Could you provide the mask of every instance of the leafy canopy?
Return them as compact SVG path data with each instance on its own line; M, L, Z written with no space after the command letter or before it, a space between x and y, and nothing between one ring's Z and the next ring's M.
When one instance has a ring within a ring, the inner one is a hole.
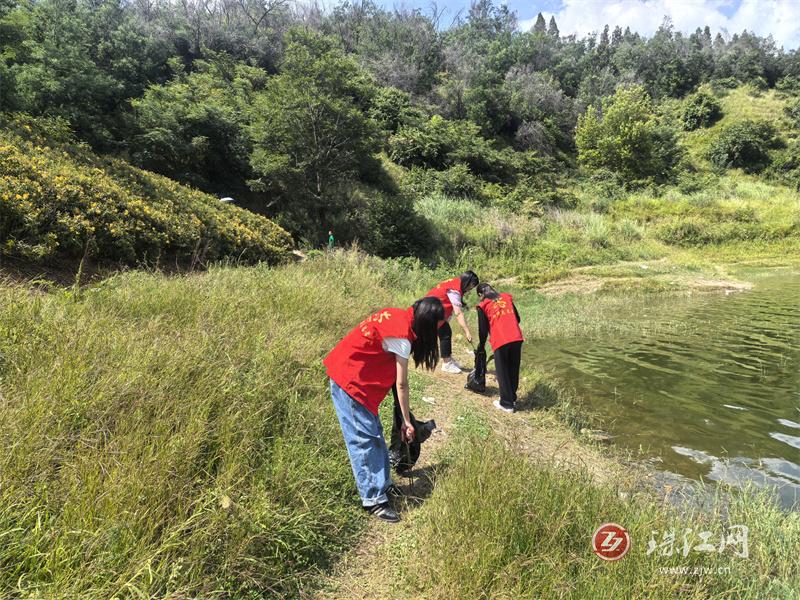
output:
M617 173L627 181L646 179L661 181L669 179L681 155L674 131L660 122L654 111L651 99L642 85L618 89L613 96L602 101L602 107L592 106L579 118L576 133L576 141L579 162L592 170L604 168Z
M349 180L357 178L363 170L374 163L373 155L380 149L379 130L375 121L367 116L375 93L373 79L340 50L329 37L294 29L288 36L286 53L281 72L269 80L264 91L257 96L253 107L251 133L253 148L250 162L257 177L250 183L253 189L265 192L277 202L283 218L293 230L308 230L310 220L316 229L324 229L329 210L337 197L337 188Z

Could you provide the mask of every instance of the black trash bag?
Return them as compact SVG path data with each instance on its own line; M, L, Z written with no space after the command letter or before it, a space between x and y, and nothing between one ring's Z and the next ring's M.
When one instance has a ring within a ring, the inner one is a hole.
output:
M403 419L396 388L393 386L392 390L394 398L394 414L389 455L390 463L397 474L403 474L412 468L418 460L421 450L421 444L429 438L436 427L435 420L419 421L410 412L410 419L415 431L414 442L401 442L401 431L403 423Z
M479 393L484 393L486 388L486 378L487 362L485 349L481 348L475 352L475 358L474 369L469 373L465 387L467 389Z

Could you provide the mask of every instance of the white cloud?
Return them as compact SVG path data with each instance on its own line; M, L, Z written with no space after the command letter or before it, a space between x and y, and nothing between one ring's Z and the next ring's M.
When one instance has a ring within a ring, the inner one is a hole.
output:
M777 45L789 50L800 46L800 0L742 0L738 3L728 0L564 0L562 8L556 13L543 13L548 22L551 15L555 16L561 35L576 33L580 36L593 32L600 32L607 23L612 30L617 25L648 36L652 35L661 24L665 15L671 18L676 29L691 34L697 27L710 26L713 35L724 29L731 34L740 32L745 29L763 36L772 35ZM535 22L535 18L520 21L520 27L527 31Z

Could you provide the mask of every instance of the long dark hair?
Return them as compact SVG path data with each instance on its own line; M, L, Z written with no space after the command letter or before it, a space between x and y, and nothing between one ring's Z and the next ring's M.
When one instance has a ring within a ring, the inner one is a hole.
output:
M436 367L439 357L438 330L439 322L445 319L444 307L439 299L434 297L425 297L415 302L412 307L414 316L412 328L417 338L412 343L412 353L415 366L422 364L431 371Z
M461 285L461 291L462 295L466 293L473 288L479 285L479 279L477 275L473 271L469 270L463 273L460 277Z
M486 298L493 300L499 298L499 294L492 286L487 283L483 283L478 286L476 290L477 294Z

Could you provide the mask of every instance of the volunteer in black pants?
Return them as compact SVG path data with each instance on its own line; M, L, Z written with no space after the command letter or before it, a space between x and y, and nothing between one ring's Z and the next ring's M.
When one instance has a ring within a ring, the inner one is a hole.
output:
M461 327L468 342L472 344L473 339L462 310L465 306L462 298L479 284L478 276L472 271L466 271L461 275L440 283L426 294L426 297L436 297L441 301L445 310L445 320L449 321L453 315ZM438 334L440 345L440 355L443 361L442 370L447 373L460 374L463 368L452 356L452 330L448 321L439 330Z
M496 292L489 284L483 283L476 288L479 302L476 308L478 314L479 352L483 351L488 336L494 355L497 379L500 391L500 399L493 402L495 407L511 414L515 409L519 379L521 352L523 337L519 324L520 320L519 314L513 302L513 297L509 294Z

